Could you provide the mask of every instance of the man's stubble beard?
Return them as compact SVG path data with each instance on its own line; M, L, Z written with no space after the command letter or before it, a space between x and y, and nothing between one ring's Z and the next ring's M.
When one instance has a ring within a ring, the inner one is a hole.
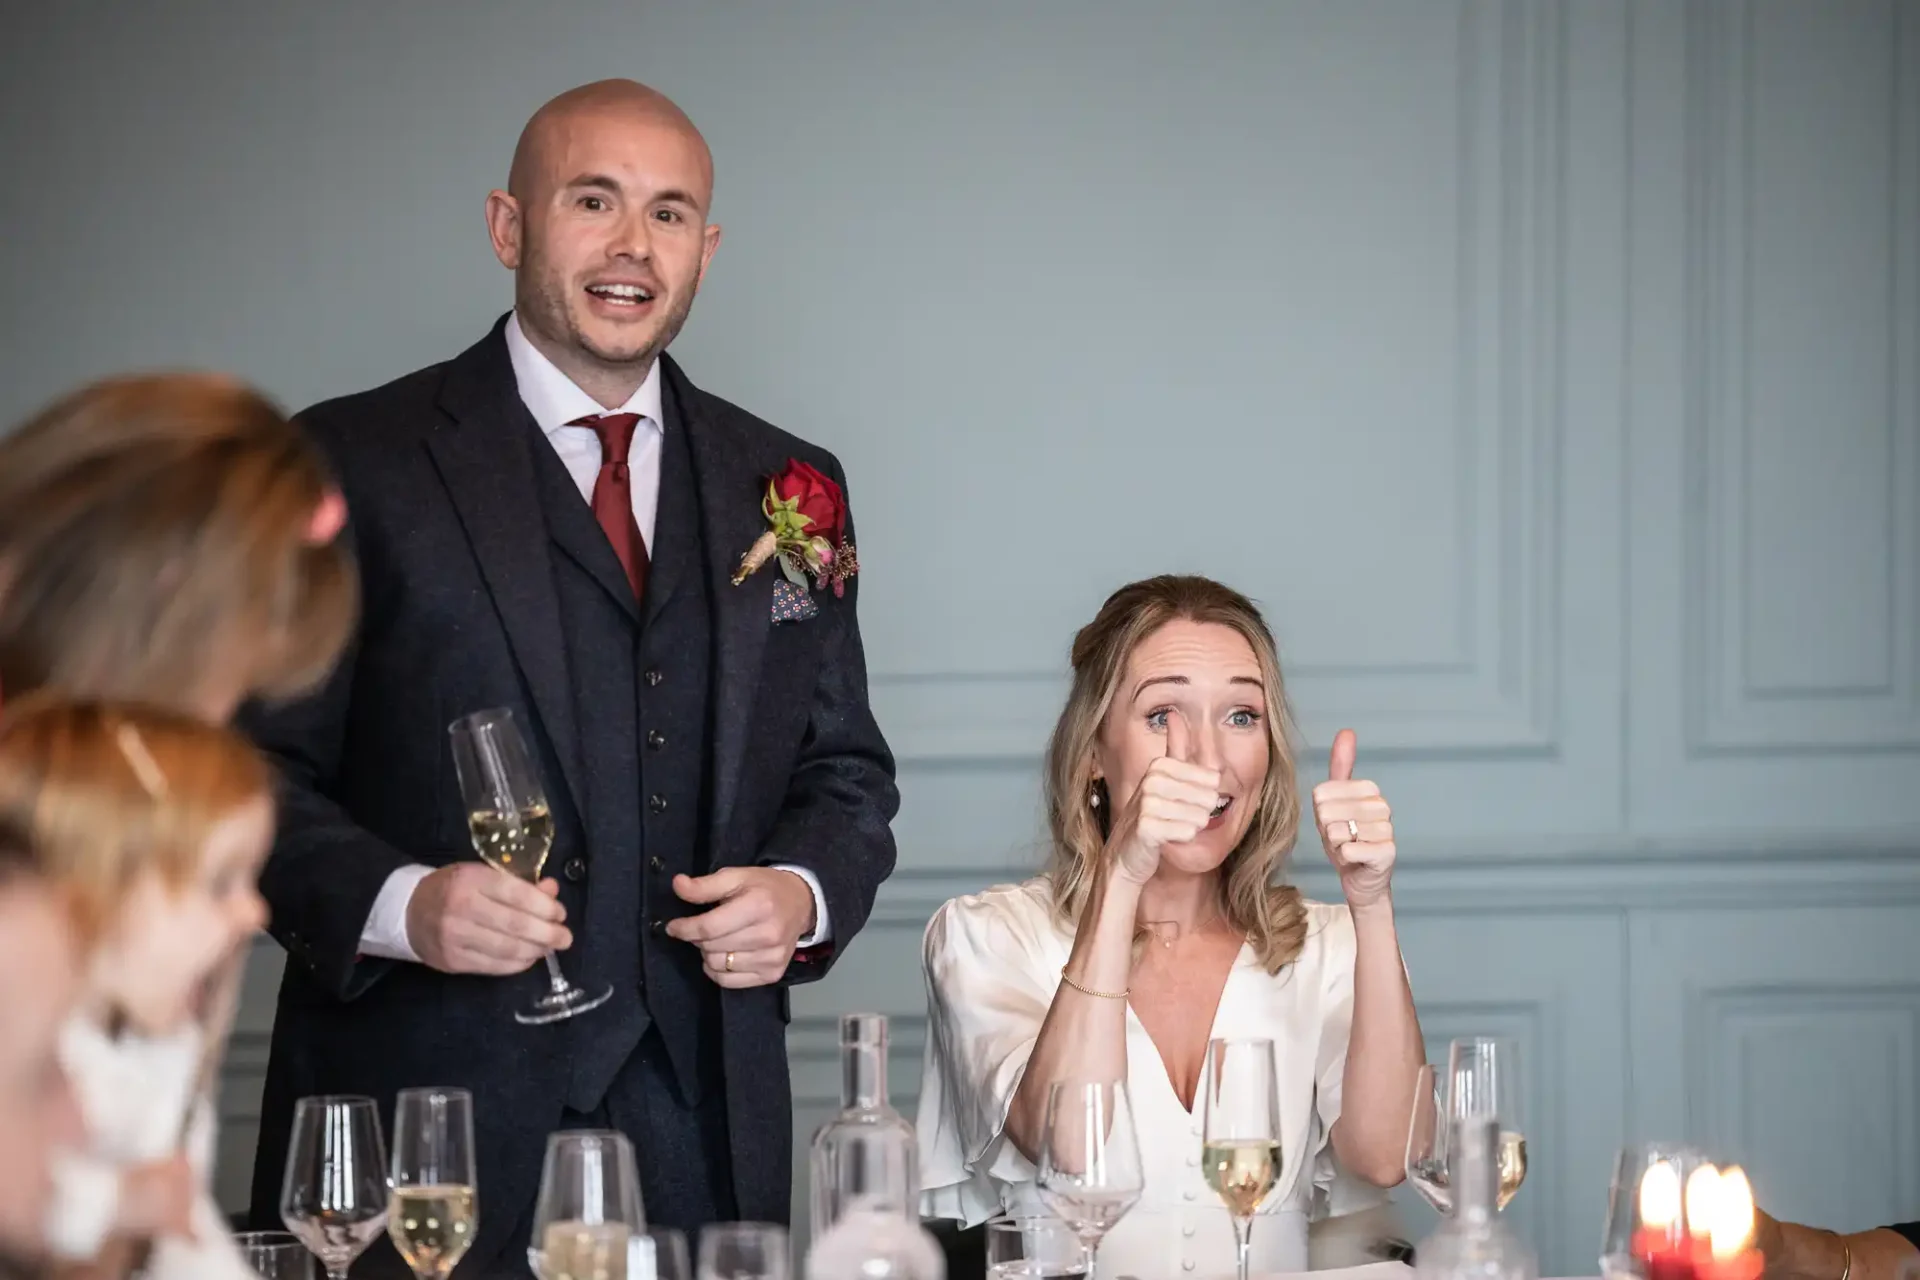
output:
M697 296L699 282L697 275L671 311L667 312L655 339L630 356L611 355L596 348L577 322L569 304L571 290L566 284L558 284L542 269L544 261L532 255L522 269L538 282L533 291L535 323L548 339L570 348L580 357L611 373L626 373L636 369L645 370L668 348L682 330Z

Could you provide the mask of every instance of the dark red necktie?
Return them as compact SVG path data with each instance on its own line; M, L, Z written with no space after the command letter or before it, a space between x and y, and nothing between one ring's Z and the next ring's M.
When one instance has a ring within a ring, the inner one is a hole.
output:
M647 548L635 519L628 457L632 438L641 416L630 412L585 416L567 425L591 427L601 440L603 459L592 490L590 507L625 570L636 601L643 600L649 562Z

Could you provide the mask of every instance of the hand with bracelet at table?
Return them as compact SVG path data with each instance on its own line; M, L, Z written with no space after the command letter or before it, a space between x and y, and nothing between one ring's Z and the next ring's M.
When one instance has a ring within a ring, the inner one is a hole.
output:
M1920 1222L1891 1225L1847 1235L1791 1222L1782 1222L1761 1211L1756 1211L1756 1243L1766 1259L1766 1276L1771 1280L1901 1280L1904 1266L1920 1267Z

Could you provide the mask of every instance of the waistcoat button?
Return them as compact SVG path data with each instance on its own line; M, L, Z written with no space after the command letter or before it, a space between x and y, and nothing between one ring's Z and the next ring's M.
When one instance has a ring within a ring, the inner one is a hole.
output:
M564 865L562 874L568 881L577 883L583 880L586 874L586 863L584 859L575 857L568 860Z

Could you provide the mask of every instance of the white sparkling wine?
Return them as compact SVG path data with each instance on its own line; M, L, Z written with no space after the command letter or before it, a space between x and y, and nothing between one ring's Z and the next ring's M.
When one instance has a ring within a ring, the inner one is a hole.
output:
M555 1221L546 1227L539 1250L531 1260L540 1280L627 1280L629 1245L632 1233L627 1225L619 1223L589 1223L578 1221Z
M1527 1149L1524 1134L1514 1131L1501 1131L1497 1155L1498 1169L1497 1207L1502 1210L1511 1202L1525 1179L1527 1168Z
M553 841L553 822L547 803L540 802L516 811L479 810L469 813L469 825L474 847L485 862L498 869L530 883L537 882Z
M1210 1143L1203 1145L1202 1162L1205 1179L1234 1217L1243 1218L1253 1215L1274 1186L1280 1173L1281 1159L1279 1144L1270 1140L1259 1139Z
M1496 1152L1498 1181L1496 1208L1503 1209L1512 1201L1525 1179L1527 1168L1527 1149L1524 1135L1516 1131L1501 1131ZM1423 1163L1411 1172L1410 1180L1428 1202L1441 1212L1452 1212L1452 1198L1449 1175L1444 1165L1430 1161Z
M387 1230L404 1260L420 1280L444 1280L472 1244L477 1215L473 1187L457 1185L415 1185L394 1190Z

